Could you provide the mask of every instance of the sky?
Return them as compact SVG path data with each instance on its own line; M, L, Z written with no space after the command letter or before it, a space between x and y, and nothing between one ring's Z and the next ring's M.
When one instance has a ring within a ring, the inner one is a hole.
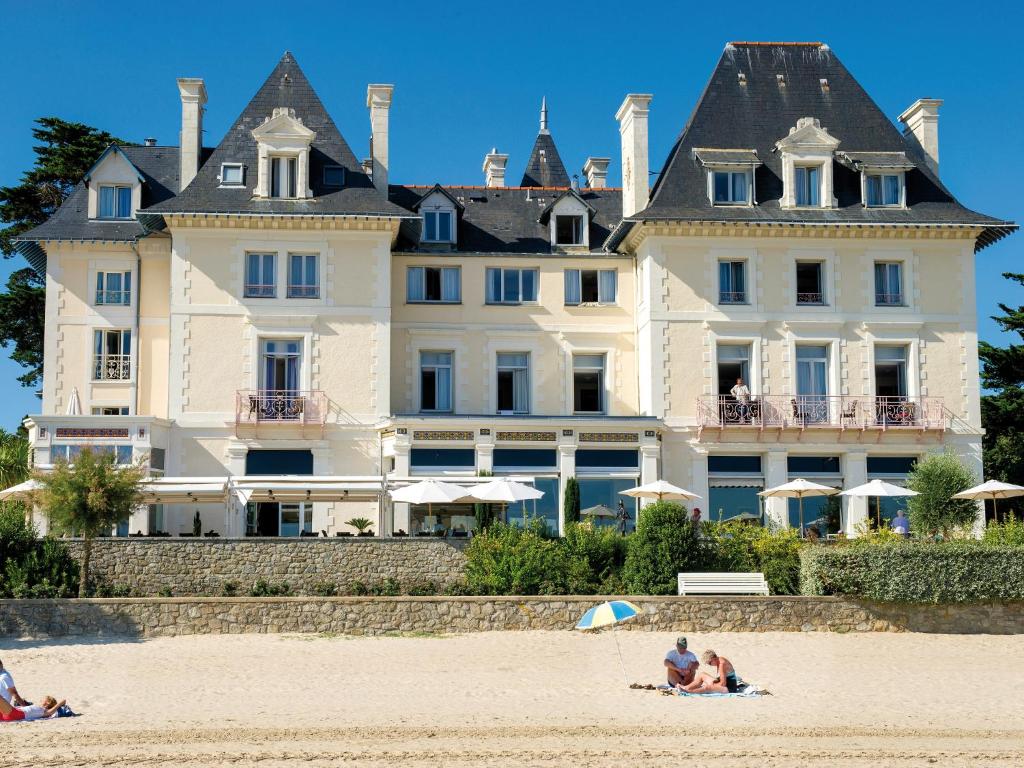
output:
M508 179L517 182L537 132L540 100L547 97L551 130L570 175L579 172L587 156L613 157L608 184L619 185L619 137L614 115L626 92L653 93L650 118L650 167L658 170L689 116L727 41L825 41L892 120L918 97L944 98L939 125L941 173L946 184L967 207L1003 219L1024 222L1019 182L1024 170L1024 96L1014 30L1024 29L1024 8L1014 3L906 2L898 4L868 0L834 7L815 3L799 13L778 12L770 4L741 2L692 4L631 1L543 2L305 2L298 6L260 1L141 3L0 1L7 75L2 89L5 117L0 123L0 185L13 185L33 162L31 129L38 116L80 121L136 142L153 136L162 144L177 144L181 110L175 77L204 77L209 98L204 123L206 144L214 147L286 50L291 50L358 157L368 155L369 120L365 104L367 83L395 84L390 126L391 182L415 184L483 184L482 161L492 147L509 154ZM1000 276L1005 271L1023 271L1024 234L1018 233L976 255L980 338L1004 345L1011 341L988 316L998 313L997 303L1024 304L1024 292ZM14 429L25 414L38 412L40 400L15 380L23 370L0 350L0 427ZM24 263L16 257L0 262L0 281Z

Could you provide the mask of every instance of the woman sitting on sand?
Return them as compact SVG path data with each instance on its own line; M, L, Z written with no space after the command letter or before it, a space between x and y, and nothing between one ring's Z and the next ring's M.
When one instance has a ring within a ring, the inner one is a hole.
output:
M57 701L51 696L46 696L40 704L34 705L30 704L14 707L0 697L0 721L8 722L19 721L28 721L49 718L56 714L59 709L65 705L65 700Z
M715 668L715 674L699 673L689 685L677 687L686 692L698 694L721 693L736 693L738 689L738 679L734 667L728 659L719 656L712 650L708 649L701 656L702 664Z

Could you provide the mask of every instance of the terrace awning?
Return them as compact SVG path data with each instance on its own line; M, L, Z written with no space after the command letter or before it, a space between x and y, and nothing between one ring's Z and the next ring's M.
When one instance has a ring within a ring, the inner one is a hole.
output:
M383 490L380 476L318 476L289 475L285 476L245 476L233 478L230 484L231 491L241 502L297 502L302 501L317 502L352 501L361 500L376 501Z
M228 477L162 477L145 481L142 486L143 502L148 504L201 503L223 503L227 497Z

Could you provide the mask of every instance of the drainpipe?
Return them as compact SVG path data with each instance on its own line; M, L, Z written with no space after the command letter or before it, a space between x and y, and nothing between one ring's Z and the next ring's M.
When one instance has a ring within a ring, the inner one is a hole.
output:
M135 315L135 321L133 330L134 342L136 350L135 370L134 382L132 386L133 396L132 411L134 416L139 416L139 388L141 349L140 340L141 298L141 256L136 242L132 242L130 246L136 256Z

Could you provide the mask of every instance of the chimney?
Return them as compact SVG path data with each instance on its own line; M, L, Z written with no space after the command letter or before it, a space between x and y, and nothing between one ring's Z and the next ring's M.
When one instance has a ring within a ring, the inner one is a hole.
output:
M505 187L505 177L508 155L497 153L496 148L492 148L492 151L486 155L482 169L485 175L485 183L486 187Z
M180 95L182 110L181 130L179 139L180 169L179 175L180 181L179 191L185 189L197 174L200 166L202 147L202 117L207 98L204 82L201 78L178 78L177 83Z
M605 188L607 184L607 173L610 162L610 158L588 157L582 169L587 179L587 186L592 189L596 189Z
M938 176L939 169L938 111L944 100L924 98L916 101L899 116L898 120L904 124L904 136L921 148L932 171Z
M623 217L629 217L645 208L649 200L648 129L649 105L653 97L651 94L628 94L616 114L620 127L622 155L623 203Z
M369 109L372 135L371 144L372 168L372 179L374 187L387 199L388 191L389 151L389 111L392 99L393 85L383 84L370 84L367 89L367 105Z

